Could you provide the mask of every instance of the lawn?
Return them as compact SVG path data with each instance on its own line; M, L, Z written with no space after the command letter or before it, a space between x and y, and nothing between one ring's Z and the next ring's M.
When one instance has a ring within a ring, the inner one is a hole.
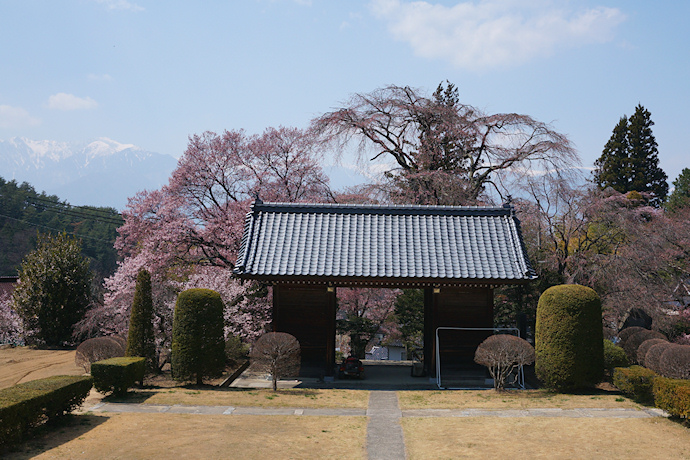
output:
M568 409L579 408L597 408L601 409L624 408L642 408L639 405L615 391L595 390L586 394L562 394L554 393L544 390L526 390L497 392L493 390L478 391L474 390L441 390L437 391L398 391L399 404L401 409L521 409L554 408Z
M355 408L366 409L370 392L363 390L315 389L281 389L275 392L269 389L206 388L184 388L137 389L130 392L126 398L119 399L110 397L106 401L140 402L145 404L168 405L180 404L185 405L199 405L271 407L320 408Z
M673 459L690 458L690 432L684 427L663 418L632 419L555 418L489 418L403 418L402 422L409 459L504 458L594 459L600 458Z
M110 459L231 458L254 459L278 458L293 459L321 459L325 458L360 459L365 457L366 417L316 417L197 415L175 414L142 414L120 413L116 414L87 414L74 417L63 426L48 430L4 457L8 459Z
M42 350L29 347L1 347L0 352L0 389L9 387L15 384L56 375L80 375L84 374L84 369L75 364L75 350Z

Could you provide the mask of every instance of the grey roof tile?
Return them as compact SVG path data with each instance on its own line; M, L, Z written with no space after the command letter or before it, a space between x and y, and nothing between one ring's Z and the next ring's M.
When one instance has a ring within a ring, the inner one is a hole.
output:
M248 214L235 273L244 278L318 277L347 278L357 281L369 279L412 280L447 280L451 281L492 280L522 281L534 279L536 275L527 258L521 237L519 224L510 207L492 207L394 206L274 203L256 202Z

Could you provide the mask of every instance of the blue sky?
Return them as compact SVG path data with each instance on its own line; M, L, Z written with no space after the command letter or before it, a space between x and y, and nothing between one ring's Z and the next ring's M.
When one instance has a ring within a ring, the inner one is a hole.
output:
M20 136L38 140L87 141L101 136L179 157L186 147L189 134L242 128L254 134L271 125L306 127L311 118L339 106L354 92L368 92L391 83L432 90L445 79L458 85L462 101L490 112L521 112L550 123L571 138L587 168L597 158L622 114L630 115L639 102L651 111L662 167L673 181L683 167L690 167L686 136L690 122L690 31L690 2L589 0L491 0L468 2L432 0L417 2L398 0L262 0L193 2L172 0L6 0L0 1L0 140Z

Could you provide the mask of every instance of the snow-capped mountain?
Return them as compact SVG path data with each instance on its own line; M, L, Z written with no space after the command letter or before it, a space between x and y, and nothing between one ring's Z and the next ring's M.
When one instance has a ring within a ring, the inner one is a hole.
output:
M173 156L145 151L133 144L123 144L107 138L100 138L88 143L74 143L51 141L38 141L22 138L12 138L6 141L0 140L0 175L3 179L29 183L39 192L43 191L75 205L109 206L121 210L126 206L127 199L141 190L153 190L165 184L176 165L176 160Z

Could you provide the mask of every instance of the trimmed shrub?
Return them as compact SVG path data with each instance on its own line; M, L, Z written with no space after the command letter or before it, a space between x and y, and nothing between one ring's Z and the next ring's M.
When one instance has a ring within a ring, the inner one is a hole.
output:
M134 298L132 304L126 350L125 356L137 356L146 358L146 369L147 373L154 373L158 371L153 323L153 306L151 280L151 276L147 270L141 269L137 276Z
M221 375L225 365L225 348L223 318L223 304L220 296L217 292L206 289L190 289L181 293L178 297L174 312L172 346L172 375L177 380L191 380L195 379L197 384L203 384L203 377L215 377Z
M665 349L659 360L659 367L663 376L674 379L681 379L686 380L690 379L690 346L686 345L675 345L674 345Z
M647 367L645 363L645 358L647 353L652 346L660 343L667 342L667 340L660 338L651 338L641 343L637 350L637 362L641 365Z
M250 353L251 363L255 370L267 372L271 375L273 391L277 391L277 382L279 378L287 377L298 376L301 362L300 359L301 354L299 342L295 337L287 333L277 332L270 332L263 335L255 342Z
M75 357L75 363L84 368L85 372L89 373L91 368L92 363L106 359L117 357L122 357L125 353L125 349L122 345L121 338L114 336L98 337L89 339L83 342L77 347Z
M651 346L647 352L645 356L645 367L649 368L658 374L662 374L660 364L660 360L662 355L666 349L676 344L664 341Z
M494 390L504 390L507 378L521 366L532 364L535 359L535 352L533 347L525 340L515 336L509 335L493 335L484 340L478 347L475 353L474 361L479 364L487 367L491 376L494 380Z
M654 399L653 390L653 386L654 380L659 376L655 372L638 365L627 368L615 368L613 374L613 384L622 392L628 396L640 402L647 403L652 403Z
M561 285L549 288L541 296L538 303L536 322L536 361L535 368L536 374L546 387L561 391L565 391L593 386L603 378L604 363L603 340L600 297L590 288L579 285Z
M655 406L664 410L673 416L678 417L687 418L690 414L690 381L659 377L654 380L653 390Z
M625 343L629 337L636 333L645 330L649 330L639 326L633 326L631 327L627 327L619 331L618 336L620 341L618 345L623 348Z
M623 350L624 349L630 361L637 364L637 349L644 341L655 338L666 339L666 336L659 332L650 330L642 330L635 333L628 337L623 346Z
M0 390L0 445L8 444L20 440L33 428L41 424L62 416L80 405L88 394L92 386L91 376L55 376L48 378L28 382Z
M142 383L145 373L145 358L141 357L117 357L93 363L91 369L94 385L97 391L106 394L113 393L117 395L121 395L126 393L128 389L138 382Z
M629 366L629 361L625 352L622 348L614 344L612 341L605 339L603 343L604 357L604 365L610 377L612 374L614 368L621 367L625 367Z

